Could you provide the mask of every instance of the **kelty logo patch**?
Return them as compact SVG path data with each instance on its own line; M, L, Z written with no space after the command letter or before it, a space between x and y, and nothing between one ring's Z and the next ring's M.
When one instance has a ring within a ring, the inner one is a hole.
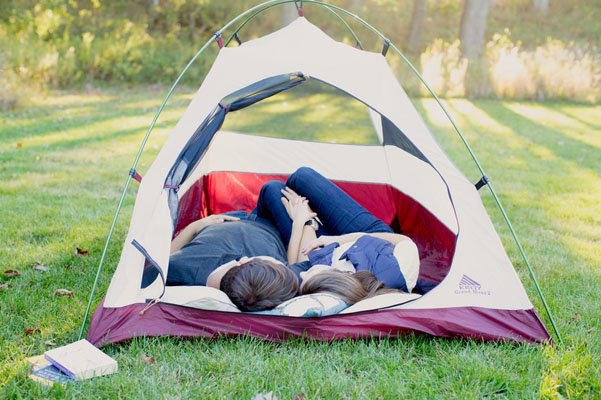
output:
M467 294L486 295L490 296L491 292L487 290L483 290L481 284L480 284L471 278L466 275L463 275L458 285L458 289L455 290L455 294Z

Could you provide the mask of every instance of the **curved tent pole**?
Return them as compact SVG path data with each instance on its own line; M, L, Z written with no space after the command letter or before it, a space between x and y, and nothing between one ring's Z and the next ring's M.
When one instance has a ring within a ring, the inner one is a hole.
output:
M478 169L484 178L503 217L508 226L517 245L520 253L526 265L537 292L542 302L559 342L563 345L563 340L558 330L549 308L525 253L508 217L494 189L482 167L461 131L447 109L421 75L412 64L398 49L393 43L376 29L359 17L354 14L339 7L314 0L302 0L302 2L307 3L317 4L329 9L341 19L333 10L335 10L353 18L362 24L386 42L393 49L418 77L439 105L461 139L475 163ZM246 20L234 33L232 37L248 22L254 17L267 9L265 8L257 12ZM282 0L280 3L272 5L268 8L285 3L295 2L295 0Z
M131 168L109 231L97 270L95 278L82 322L78 340L82 338L93 297L108 248L126 193L146 143L155 124L164 107L183 76L195 61L213 41L217 41L221 37L221 32L246 15L268 4L277 3L282 0L271 0L251 8L230 21L209 39L195 55L191 59L174 82L154 117L143 139L135 159Z
M237 33L253 19L267 10L280 5L291 2L296 2L293 0L283 1L280 3L272 4L264 8L259 10L247 18L231 35L224 45L226 47L234 38ZM329 7L323 4L319 4L337 18L346 28L353 37L356 43L360 49L364 49L363 48L360 41L355 33L345 20L333 10Z
M217 41L221 36L221 32L228 28L234 23L252 12L260 10L247 19L234 33L227 43L229 43L236 33L252 19L257 15L272 7L287 3L296 2L296 0L270 0L253 7L234 18L225 25L207 41L203 47L197 52L177 78L161 104L143 140L128 177L109 232L97 271L95 279L81 327L79 338L81 340L101 269L116 222L132 177L144 147L155 124L167 101L183 76L194 62L213 41ZM302 2L319 5L326 8L341 19L356 39L355 34L346 23L334 10L351 17L362 24L390 45L393 49L417 76L437 102L451 123L463 142L483 177L487 177L484 171L464 136L446 108L421 75L404 55L398 49L392 42L368 23L354 14L339 7L316 0L302 0ZM559 342L563 345L563 341L540 288L530 264L513 228L490 182L486 179L489 189L507 224L529 271L530 276L534 283Z

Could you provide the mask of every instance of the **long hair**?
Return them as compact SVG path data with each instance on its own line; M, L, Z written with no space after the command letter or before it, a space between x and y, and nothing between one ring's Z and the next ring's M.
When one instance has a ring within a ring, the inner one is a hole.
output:
M301 294L322 293L329 293L339 297L350 305L354 304L364 299L377 295L387 293L397 293L400 291L396 289L385 288L383 282L377 280L373 274L364 270L350 274L337 271L326 271L313 276L304 282L301 287Z
M298 280L294 272L284 265L261 259L253 259L243 264L232 268L223 276L219 288L226 293L237 307L243 311L259 311L273 308L296 295L298 288Z

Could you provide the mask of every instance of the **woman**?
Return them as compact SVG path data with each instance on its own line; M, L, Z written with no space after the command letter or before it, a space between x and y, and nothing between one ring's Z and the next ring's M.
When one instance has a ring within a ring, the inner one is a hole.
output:
M324 273L329 273L328 283L338 278L340 285L351 285L349 278L360 281L365 275L363 271L372 273L384 286L410 292L415 286L419 272L419 257L416 245L406 236L394 233L391 228L371 214L337 186L311 168L302 167L290 176L285 185L278 181L272 181L265 184L260 192L256 213L261 217L273 220L287 246L288 262L291 264L308 260L312 265L308 271L299 273L302 280L301 293L306 293L324 285L316 285L316 279L325 282L325 277L317 278ZM359 277L352 275L339 276L342 272L362 272ZM321 225L316 222L316 216L321 220Z

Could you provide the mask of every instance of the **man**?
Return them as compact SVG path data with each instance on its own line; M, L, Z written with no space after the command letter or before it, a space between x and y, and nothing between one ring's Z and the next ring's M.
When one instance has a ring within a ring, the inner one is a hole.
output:
M316 215L311 212L306 201L291 192L287 194L294 204L289 204L288 199L282 202L282 193L272 185L266 185L261 191L257 207L251 214L242 211L238 211L220 215L212 215L194 222L185 227L172 242L167 285L205 285L223 290L242 311L258 311L272 308L295 296L298 292L300 272L308 270L310 266L306 256L299 257L302 238L306 241L316 238L314 227L304 224ZM283 238L270 217L268 204L277 199L281 207L284 203L294 213L291 232Z

